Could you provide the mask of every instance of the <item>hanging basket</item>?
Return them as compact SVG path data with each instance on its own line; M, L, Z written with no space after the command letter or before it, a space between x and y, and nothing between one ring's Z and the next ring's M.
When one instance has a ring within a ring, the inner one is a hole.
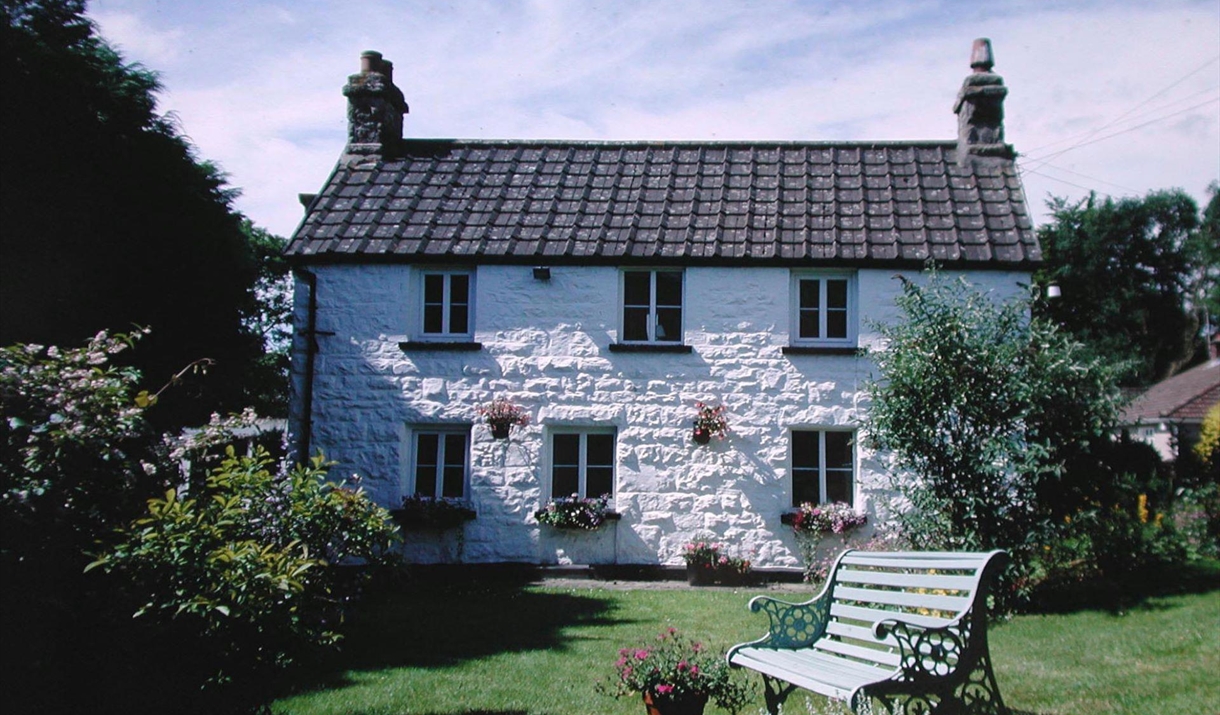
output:
M490 430L493 438L498 439L507 439L509 436L511 428L511 424L490 424Z
M692 435L692 438L695 443L702 445L708 444L710 442L711 436L710 432L706 430L702 430L698 428L695 428Z

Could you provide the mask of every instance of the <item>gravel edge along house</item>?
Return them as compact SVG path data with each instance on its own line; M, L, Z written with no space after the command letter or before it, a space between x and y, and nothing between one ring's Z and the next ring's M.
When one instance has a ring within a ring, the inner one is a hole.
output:
M392 63L369 51L343 90L349 101L349 142L319 194L302 196L306 216L285 250L295 269L295 304L290 431L298 456L324 451L337 476L359 475L366 490L391 510L413 495L459 499L473 517L451 528L408 530L403 557L414 563L480 563L678 565L683 545L694 538L720 540L761 568L784 569L802 566L794 533L780 519L802 501L847 501L876 523L888 502L890 477L859 435L877 321L894 320L899 274L915 277L928 261L1004 298L1022 291L1041 257L1011 148L1003 140L1004 81L993 72L990 42L977 41L956 105L957 140L884 142L476 141L403 138L404 95L393 81ZM563 530L538 523L535 515L550 499L607 495L615 517L595 530ZM523 409L530 421L495 439L477 411L499 397ZM730 426L725 438L698 445L691 437L697 402L723 407Z

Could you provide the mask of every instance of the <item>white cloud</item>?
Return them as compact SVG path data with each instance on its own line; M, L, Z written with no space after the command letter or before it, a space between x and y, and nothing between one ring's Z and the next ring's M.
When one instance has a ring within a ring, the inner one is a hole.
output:
M1044 194L1083 195L1083 186L1120 195L1179 185L1201 198L1207 183L1220 177L1220 102L1214 101L1160 122L1156 117L1220 97L1220 62L1181 78L1220 54L1220 9L1214 2L1134 3L989 3L985 8L949 2L857 3L788 1L763 3L625 0L602 4L548 0L449 3L377 1L282 4L217 0L211 3L159 3L154 0L95 0L91 14L131 58L161 72L168 90L161 106L176 111L203 156L219 163L244 192L238 207L276 233L289 234L301 217L295 194L319 189L345 140L345 102L339 91L364 49L376 49L395 62L395 77L411 105L405 133L420 137L626 139L952 139L957 127L950 107L967 69L971 39L990 35L1008 87L1006 135L1023 156L1030 207L1041 217ZM1072 143L1181 79L1179 84L1096 136L1131 130L1052 158L1047 166L1035 160Z

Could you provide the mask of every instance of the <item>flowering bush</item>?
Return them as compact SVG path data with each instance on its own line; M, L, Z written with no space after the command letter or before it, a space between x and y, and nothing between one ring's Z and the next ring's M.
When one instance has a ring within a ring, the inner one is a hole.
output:
M394 519L405 527L418 528L446 529L458 526L475 516L474 512L464 500L449 498L436 498L416 495L404 498L400 509L390 513Z
M502 398L496 398L488 405L476 408L477 412L494 431L507 431L510 427L516 425L523 426L529 424L529 417L523 409Z
M608 497L604 496L596 498L580 498L577 494L567 497L555 498L542 509L534 513L538 522L558 528L592 530L598 528L606 519L610 511L608 505Z
M848 504L837 502L825 505L817 505L807 502L801 504L793 516L793 529L799 533L822 534L830 533L843 534L866 523L866 516L857 512Z
M688 568L703 572L714 581L730 582L739 581L750 574L751 562L743 557L732 556L723 552L724 546L720 544L704 542L691 542L683 547L683 558Z
M599 691L619 697L634 693L648 694L659 704L690 698L709 697L720 707L735 713L745 706L752 693L738 675L731 672L722 652L710 649L670 627L658 635L654 643L646 646L621 649L615 665L616 673L608 682L599 684Z
M724 439L728 430L728 423L724 413L725 409L723 405L713 407L700 401L696 403L697 413L694 423L694 436L697 441L706 441L712 437Z

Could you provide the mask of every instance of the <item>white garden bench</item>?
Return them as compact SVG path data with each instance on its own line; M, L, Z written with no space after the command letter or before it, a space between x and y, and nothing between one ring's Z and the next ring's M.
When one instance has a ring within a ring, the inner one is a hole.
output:
M759 595L750 602L749 609L768 613L771 631L759 640L734 646L727 654L729 664L761 672L768 711L774 715L793 690L803 688L847 703L854 712L871 712L871 698L879 699L891 713L972 713L1002 715L1006 713L996 682L986 641L987 585L1008 560L1005 552L971 553L925 552L867 552L848 550L838 557L819 596L798 605Z

